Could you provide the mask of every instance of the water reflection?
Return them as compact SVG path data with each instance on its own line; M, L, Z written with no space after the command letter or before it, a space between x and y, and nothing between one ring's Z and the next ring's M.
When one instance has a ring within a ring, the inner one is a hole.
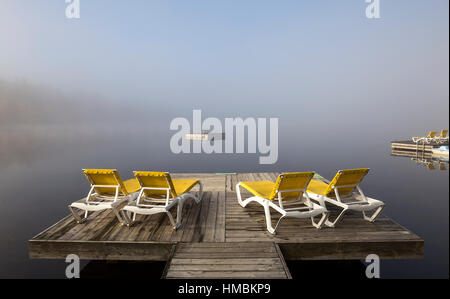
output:
M418 165L423 166L431 171L436 170L445 171L449 169L449 162L446 158L436 154L432 152L420 151L412 151L404 150L404 151L396 149L391 151L391 156L407 157L409 158Z
M442 161L438 159L420 159L412 158L411 160L417 163L417 164L425 166L428 170L432 171L433 170L439 170L443 171L448 170L448 162Z
M102 142L104 134L99 134L98 130L94 130L91 128L84 128L80 126L75 127L66 125L23 125L21 126L0 126L0 170L5 169L12 166L29 165L36 161L48 158L54 155L61 154L70 149L79 148L95 141Z

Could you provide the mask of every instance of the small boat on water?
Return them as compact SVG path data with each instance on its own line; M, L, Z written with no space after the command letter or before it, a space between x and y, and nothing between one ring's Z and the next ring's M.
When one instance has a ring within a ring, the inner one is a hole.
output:
M206 141L223 140L225 139L225 133L223 132L215 132L203 131L200 133L191 133L185 134L185 138L188 140Z

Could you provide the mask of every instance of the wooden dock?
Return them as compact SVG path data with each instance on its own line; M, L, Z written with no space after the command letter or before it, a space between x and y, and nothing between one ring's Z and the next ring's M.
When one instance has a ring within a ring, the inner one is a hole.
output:
M435 150L441 146L448 146L448 142L439 144L427 144L422 142L416 143L412 141L392 141L391 144L391 155L394 156L410 157L410 158L421 161L427 161L443 159L448 159L448 152L443 152Z
M448 146L449 144L448 142L442 143L429 143L419 142L415 143L411 140L406 140L408 141L392 141L391 144L391 148L394 152L394 150L399 151L411 151L416 152L420 151L425 152L431 154L433 150L433 148L443 146Z
M381 258L396 259L423 258L424 240L387 217L382 215L373 223L365 222L360 215L348 214L336 228L315 229L307 219L285 218L274 236L266 231L263 207L253 203L243 209L237 202L235 189L236 182L252 180L275 180L278 173L249 173L245 174L172 174L174 178L199 178L203 183L205 192L201 203L187 202L183 209L183 219L181 228L176 231L172 229L167 216L163 214L147 216L138 216L138 222L132 227L120 226L112 211L94 212L84 224L77 224L71 216L66 217L42 232L29 241L29 256L33 259L65 259L68 254L77 254L81 259L96 260L168 261L164 277L173 278L291 278L283 260L328 260L363 259L369 254L378 254ZM280 216L274 212L273 222Z

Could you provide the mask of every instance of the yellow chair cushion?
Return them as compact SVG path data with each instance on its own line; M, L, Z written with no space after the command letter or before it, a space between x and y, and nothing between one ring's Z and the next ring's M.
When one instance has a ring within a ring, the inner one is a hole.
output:
M171 179L170 173L162 172L136 171L135 176L142 183L142 187L165 188L170 189L173 197L176 197L185 193L189 192L199 181L194 179L193 180L185 179ZM148 196L165 196L167 191L163 190L145 190L145 194Z
M275 185L276 184L270 181L247 181L245 182L241 182L240 185L254 195L257 196L267 199L270 199L270 197L274 188Z
M196 180L176 179L172 179L172 182L176 192L176 194L181 195L190 191L199 181L200 180Z
M130 179L123 182L123 184L128 193L133 193L139 191L141 188L139 181L135 178L131 179Z
M329 185L321 181L314 179L312 179L309 184L307 188L307 192L309 192L320 195L327 195L328 191L328 187Z

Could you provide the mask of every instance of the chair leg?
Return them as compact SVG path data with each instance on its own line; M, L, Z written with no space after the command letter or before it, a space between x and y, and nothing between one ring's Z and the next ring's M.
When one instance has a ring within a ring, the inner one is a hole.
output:
M120 224L120 225L124 225L125 223L125 221L121 215L120 211L116 210L118 209L112 208L113 212L116 216Z
M385 206L383 205L379 207L372 215L373 216L368 217L365 212L366 211L361 212L363 213L363 216L365 220L370 222L374 222L376 218L377 218L384 208Z
M247 199L243 201L241 195L240 188L240 183L239 183L237 184L236 185L236 191L238 202L241 206L245 208L249 203L254 201L257 202L263 206L264 208L265 213L267 230L272 234L275 234L276 229L281 221L285 216L283 213L282 215L278 221L276 226L275 229L273 228L271 218L269 201L265 199L259 198L255 196L248 198ZM279 207L278 210L274 206L274 209L281 213L281 209Z
M74 207L68 206L69 209L71 213L75 219L78 224L80 224L84 222L85 220L86 222L86 218L81 218L78 213L76 213L74 209L72 208Z
M198 203L202 200L203 192L203 185L201 181L200 180L198 184L199 186L199 190L196 197L194 197L194 201L195 199L196 203Z
M272 226L271 216L270 212L270 208L268 203L266 200L263 205L265 213L266 221L267 230L272 234L275 234L275 230ZM277 224L277 227L279 223L284 216L281 216Z
M131 214L131 213L127 211L122 210L120 211L123 221L124 219L124 224L129 227L135 222L133 221L132 221L130 216Z
M281 222L285 217L286 216L282 215L277 222L277 223L274 229L273 228L273 233L271 234L275 234L276 230Z
M182 200L181 199L178 203L177 208L177 214L176 229L177 229L181 226L182 218L182 214L184 201Z
M311 217L311 221L313 226L318 229L321 229L325 222L326 224L327 220L328 222L329 212L324 212L326 213L322 213L322 216L318 223L317 224L314 220L314 217Z
M336 217L336 218L332 223L331 221L327 219L325 222L326 225L330 227L335 227L336 224L341 220L345 213L348 209L343 209L340 214Z
M166 211L166 213L168 216L173 229L176 230L178 228L176 223L175 222L173 217L171 213L169 212L171 211Z
M123 221L123 225L125 225L129 227L133 224L133 222L129 216L127 212L127 211L122 210L120 211L119 212L122 217Z
M238 202L242 207L246 207L245 206L242 200L240 189L240 183L239 183L235 186Z
M236 191L238 202L241 206L245 208L250 202L256 201L260 203L260 204L262 203L257 200L254 199L256 198L255 196L245 199L247 200L242 200L241 194L239 186L240 186L240 184L239 182L236 186Z

